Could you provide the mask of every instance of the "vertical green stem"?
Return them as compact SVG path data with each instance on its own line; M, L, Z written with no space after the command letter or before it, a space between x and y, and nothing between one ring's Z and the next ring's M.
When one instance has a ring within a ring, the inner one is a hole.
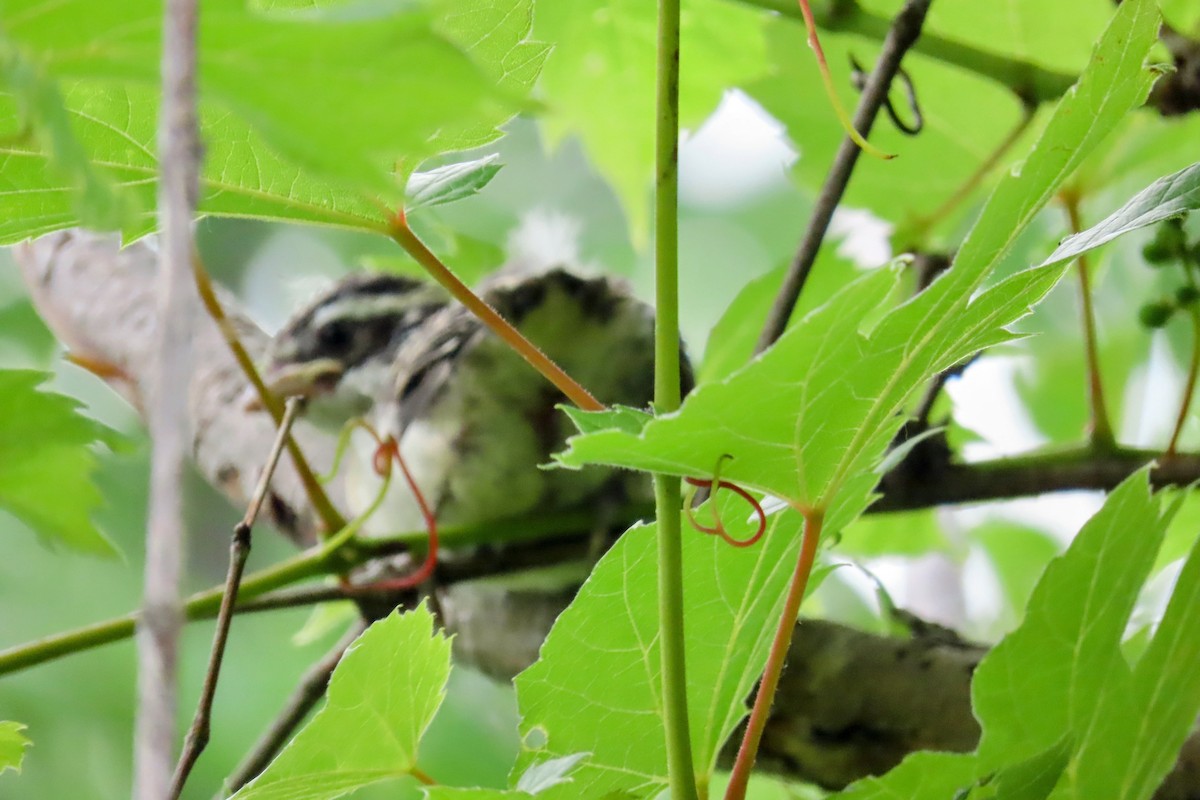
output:
M1088 377L1090 408L1090 439L1094 449L1110 451L1116 446L1104 395L1099 363L1097 339L1089 277L1089 266L1085 255L1081 255L1077 261L1082 310ZM1073 233L1079 233L1082 229L1077 196L1072 193L1063 193L1061 199L1066 210Z
M656 264L655 403L658 413L675 411L681 403L678 301L678 148L680 24L680 0L659 0L656 84L656 143L655 250ZM656 474L655 485L658 539L660 636L663 682L663 696L669 780L672 800L698 800L691 747L686 688L681 537L681 490L678 478Z

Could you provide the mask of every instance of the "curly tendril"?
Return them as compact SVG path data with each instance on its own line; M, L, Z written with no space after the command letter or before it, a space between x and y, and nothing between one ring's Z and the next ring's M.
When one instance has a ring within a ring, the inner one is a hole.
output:
M738 485L720 478L721 467L725 460L729 460L733 457L725 453L718 459L712 480L705 480L687 477L683 480L693 489L689 491L685 505L685 512L689 522L698 531L711 535L717 535L730 545L736 547L750 547L762 537L766 529L766 515L759 502L748 492ZM753 508L758 521L758 526L756 532L745 539L739 539L731 535L725 528L715 501L717 493L722 489L728 489L742 498ZM691 501L694 494L694 488L705 488L710 492L710 504L714 524L709 526L702 524L695 518Z

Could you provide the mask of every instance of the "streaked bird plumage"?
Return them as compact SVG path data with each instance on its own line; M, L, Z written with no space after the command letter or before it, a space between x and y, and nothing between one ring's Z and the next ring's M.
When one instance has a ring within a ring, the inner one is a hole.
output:
M565 398L458 303L450 301L437 285L398 276L356 275L342 280L295 315L276 336L269 354L268 374L278 391L309 396L309 418L334 429L360 414L383 436L393 436L441 525L458 525L532 513L576 508L615 494L649 495L645 476L596 468L580 471L539 469L572 431L568 418L554 407ZM605 277L582 277L563 268L529 276L500 273L481 287L482 298L603 402L647 407L653 392L653 312L621 283ZM422 528L419 510L402 482L397 481L367 529L379 533ZM368 452L375 446L364 435L359 456L346 467L346 494L353 514L365 510L378 491Z

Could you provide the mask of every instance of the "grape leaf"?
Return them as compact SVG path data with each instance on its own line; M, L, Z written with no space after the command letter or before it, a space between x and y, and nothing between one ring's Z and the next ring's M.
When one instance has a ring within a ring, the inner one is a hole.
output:
M1058 281L1063 267L1054 264L1026 270L973 297L974 293L1031 220L1096 143L1146 96L1151 81L1142 63L1155 38L1157 15L1152 2L1122 3L1079 82L1062 101L1021 169L1001 182L957 254L953 267L921 294L885 316L871 332L860 331L892 289L892 275L884 270L857 280L795 326L755 362L721 382L697 388L678 412L648 421L640 434L604 430L573 437L558 461L566 466L600 463L696 477L708 476L723 457L723 477L781 497L800 508L826 507L828 529L836 530L866 508L874 482L871 472L903 421L898 413L910 392L931 376L980 350L1013 338L1003 329L1022 315Z
M1101 246L1126 233L1149 226L1200 207L1200 162L1155 181L1098 224L1063 240L1045 263L1049 263L1072 259Z
M590 755L571 775L594 798L616 790L649 797L668 783L663 723L656 581L657 561L654 524L631 528L599 562L571 605L559 618L543 646L539 660L515 680L526 746L517 769L537 761L584 752ZM721 746L745 714L745 702L760 674L799 546L799 515L786 512L772 517L765 538L752 548L735 549L717 538L686 529L683 544L688 693L697 774L711 776ZM754 526L741 499L721 495L722 518L733 536L745 537ZM709 506L696 510L698 518L708 520Z
M20 773L25 750L32 742L20 732L26 728L20 723L9 721L0 721L0 775L10 769Z
M261 775L233 796L239 800L313 800L340 797L360 787L409 774L416 765L417 748L421 738L443 700L450 667L450 640L434 630L432 613L423 605L405 614L394 613L372 625L345 653L331 679L325 707L305 726Z
M79 413L79 404L69 397L37 390L50 377L46 373L22 370L2 370L0 374L0 506L25 522L49 545L59 545L78 551L104 555L117 554L112 544L92 523L91 516L101 504L101 495L91 479L96 466L96 456L92 448L96 442L114 443L117 439L114 432Z
M1146 800L1169 770L1200 706L1200 678L1190 666L1200 654L1200 630L1187 622L1188 609L1200 600L1200 547L1194 548L1158 632L1133 669L1122 656L1121 641L1141 588L1151 568L1166 531L1180 504L1178 496L1168 504L1150 491L1148 466L1128 478L1110 494L1102 508L1087 522L1064 555L1052 561L1032 593L1023 623L988 653L975 670L972 687L974 710L983 730L979 746L971 756L917 755L883 777L864 780L838 796L849 798L957 796L972 786L994 786L998 798L1114 798ZM916 780L946 780L942 795L916 794ZM952 765L948 779L939 770Z
M1129 690L1130 671L1120 656L1119 643L1140 588L1152 565L1170 516L1160 513L1160 503L1150 492L1145 469L1114 490L1103 507L1081 530L1064 556L1052 561L1032 594L1022 624L991 651L976 669L972 698L977 715L986 722L978 753L986 763L1023 759L1054 745L1066 733L1082 733L1096 710L1096 702L1108 686L1115 691Z
M110 229L122 227L132 210L128 205L128 195L119 192L110 177L90 162L83 147L76 137L57 85L42 68L25 57L0 29L0 85L10 87L19 113L9 117L18 127L0 135L13 142L25 139L35 144L46 156L48 165L65 186L72 210L82 224L93 228Z
M509 50L478 46L467 55L459 48L522 25L519 12L500 18L469 12L493 7L484 0L455 4L454 22L390 2L366 17L328 12L257 14L237 0L219 0L202 15L200 117L206 148L200 208L204 212L386 230L389 204L399 206L402 180L424 157L456 145L480 143L466 131L490 131L525 105L517 88L521 81L506 78L502 88L487 73L512 67L482 63ZM78 0L49 4L21 0L5 5L0 18L19 53L59 81L70 125L89 162L142 212L123 229L131 237L152 230L157 159L155 155L161 3L139 0L110 6ZM9 242L79 223L68 186L49 166L46 153L33 142L9 141L4 144L1 241ZM17 114L15 97L0 90L0 117ZM527 53L521 80L530 80L540 62Z

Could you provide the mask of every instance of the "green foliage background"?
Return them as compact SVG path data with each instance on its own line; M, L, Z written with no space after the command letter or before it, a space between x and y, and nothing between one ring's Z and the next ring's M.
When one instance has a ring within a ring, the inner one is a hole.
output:
M581 256L648 289L648 223L652 141L653 3L619 2L586 8L528 0L205 3L201 85L206 144L201 247L213 272L277 319L287 285L359 265L414 270L382 233L414 169L498 152L503 167L476 195L419 211L413 223L455 270L476 278L500 261L508 233L530 211L548 209L582 220ZM944 203L1023 119L1016 94L923 42L906 62L926 115L926 132L914 140L880 120L873 141L899 158L889 163L863 160L845 200L894 225L893 245L964 250L950 279L881 320L876 308L904 295L890 270L865 276L827 247L803 301L805 311L837 298L755 366L722 383L709 383L682 416L578 439L567 457L706 475L720 451L689 445L720 426L723 415L704 412L767 396L789 362L800 378L847 392L827 399L820 418L873 423L851 442L817 428L740 455L730 476L800 504L834 503L838 533L866 504L875 468L908 393L936 370L986 345L1024 364L1015 385L1031 424L1049 444L1078 442L1088 419L1074 286L1064 280L1020 326L1038 337L1014 341L999 329L1041 298L1063 271L1018 272L1048 259L1067 231L1061 207L1038 212L1064 186L1079 196L1086 225L1107 216L1156 179L1199 160L1200 119L1164 120L1137 106L1150 78L1141 72L1142 52L1157 28L1151 4L1127 1L1085 83L1063 106L1082 110L1051 122L1053 102L1042 103L982 184L941 214ZM121 228L130 237L153 228L159 5L150 1L44 3L10 0L0 9L0 242L79 224ZM114 434L74 414L71 401L30 394L40 377L0 371L0 411L32 425L44 414L54 438L37 437L63 503L49 508L45 472L5 476L27 444L0 435L0 644L12 644L132 609L138 603L147 442L131 412L87 374L64 364L10 268L0 273L0 366L54 371L49 388L77 399ZM840 136L792 10L770 2L695 1L684 5L683 124L694 131L736 87L782 124L800 157L788 178L731 204L686 203L681 215L684 326L702 377L726 379L744 364ZM967 536L948 535L934 514L872 519L848 527L828 558L943 553L984 558L1002 587L1000 626L987 619L970 620L978 633L1026 622L987 663L1036 658L1053 665L1072 656L1048 650L1037 625L1105 626L1094 651L1109 670L1125 668L1117 645L1145 577L1186 556L1195 537L1194 510L1151 497L1135 475L1073 545L1083 553L1117 531L1154 531L1128 544L1111 544L1114 564L1126 568L1136 548L1140 570L1080 570L1079 561L1061 561L1036 590L1032 580L1056 551L1045 533L996 520ZM1087 767L1126 730L1096 732L1084 720L1039 718L1043 730L1022 734L996 707L1044 709L1049 696L1124 720L1168 719L1155 688L1188 697L1178 708L1194 708L1197 688L1173 666L1190 662L1196 643L1187 635L1156 637L1128 670L1118 692L1063 679L1047 687L976 688L987 734L978 755L914 758L892 777L851 789L851 796L882 796L895 788L1049 782ZM547 659L523 677L522 712L552 733L547 752L521 758L592 753L572 774L616 791L648 791L662 785L655 721L588 727L556 692L574 697L578 662L642 647L653 574L647 530L635 530L599 567L546 653ZM132 646L121 643L0 680L0 720L16 720L32 742L19 775L3 771L16 732L0 727L0 795L16 798L128 796ZM798 520L782 515L760 549L732 556L698 535L687 542L693 604L707 608L694 656L710 694L693 698L702 768L736 721L792 559ZM217 733L185 797L207 797L327 642L292 644L303 613L238 619L213 726ZM1028 61L1050 79L1087 65L1113 8L1107 0L937 0L926 29L930 35ZM1138 426L1174 402L1140 396L1155 339L1136 324L1136 304L1173 289L1172 277L1148 271L1137 253L1148 234L1120 238L1095 255L1100 358L1121 442L1162 447L1163 425ZM458 669L421 749L421 767L452 785L505 787L517 748L516 704L510 690ZM192 564L195 589L216 582L235 512L198 480L192 481ZM1098 792L1128 779L1121 796L1141 796L1169 747L1153 750L1154 767L1137 773L1135 739L1100 790L1062 780L1054 796ZM617 643L587 655L564 643L573 616L613 618ZM878 38L847 30L825 33L825 51L843 79L850 55L871 64ZM608 687L636 718L655 708L657 672ZM210 630L189 628L183 708L190 708ZM739 426L803 427L803 413L821 407L802 390L787 409L802 418L787 424L751 406ZM1082 585L1109 594L1119 608L1074 610L1049 600ZM878 626L882 623L827 591L808 608ZM1171 325L1158 340L1177 370L1191 354L1184 325ZM265 533L257 538L253 564L268 564L288 547ZM1188 3L1164 2L1172 23L1200 34ZM1160 630L1180 632L1189 594L1179 593ZM892 346L920 337L934 343L899 360ZM869 0L864 12L895 13L899 0ZM590 599L619 597L627 619ZM121 558L99 560L83 554L115 546ZM1183 439L1185 450L1200 443L1193 418ZM989 189L1001 187L968 238ZM705 604L753 587L738 603ZM364 789L353 796L395 796L395 790ZM1180 584L1193 592L1194 556ZM1040 134L1047 145L1019 166ZM797 475L773 468L792 457Z

